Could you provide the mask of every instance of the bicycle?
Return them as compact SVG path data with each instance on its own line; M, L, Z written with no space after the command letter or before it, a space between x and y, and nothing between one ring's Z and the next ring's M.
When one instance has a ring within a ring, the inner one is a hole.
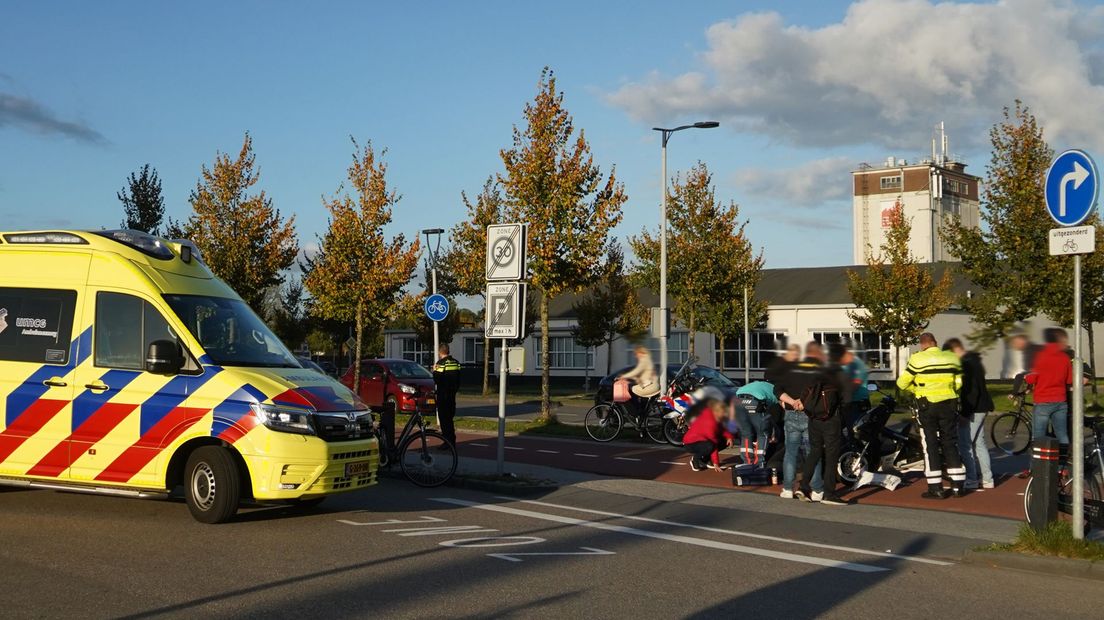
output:
M1033 441L1032 416L1032 405L1026 402L1026 391L1010 395L1015 405L1015 410L998 415L992 425L990 431L992 445L1008 455L1017 455L1026 451Z
M444 484L454 475L458 465L458 458L456 447L438 431L430 428L420 411L415 411L405 425L396 445L400 447L394 455L391 450L391 441L383 436L382 428L378 424L374 431L380 446L379 468L391 467L393 456L397 455L400 468L405 477L416 485L423 487L435 487Z
M645 412L642 429L640 421L635 413L630 413L623 403L600 403L589 410L584 419L584 425L589 436L600 443L615 440L626 425L634 427L644 436L656 443L667 443L663 430L665 421L661 415L657 395L648 399L645 405Z
M1093 442L1094 448L1085 455L1084 480L1084 521L1085 533L1094 526L1104 528L1104 416L1099 416L1090 420L1086 418L1085 425L1091 427L1094 437ZM1059 473L1058 511L1063 515L1072 516L1073 512L1072 480L1071 467L1064 464ZM1024 509L1027 522L1031 523L1029 508L1031 503L1032 489L1035 479L1031 477L1024 492Z

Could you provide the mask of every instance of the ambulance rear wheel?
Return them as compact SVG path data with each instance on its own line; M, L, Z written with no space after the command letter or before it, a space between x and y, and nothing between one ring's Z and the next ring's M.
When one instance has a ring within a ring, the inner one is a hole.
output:
M185 499L192 516L197 520L203 523L213 524L225 522L234 516L237 511L241 495L241 479L235 463L227 450L216 446L205 446L197 449L189 456L185 470Z

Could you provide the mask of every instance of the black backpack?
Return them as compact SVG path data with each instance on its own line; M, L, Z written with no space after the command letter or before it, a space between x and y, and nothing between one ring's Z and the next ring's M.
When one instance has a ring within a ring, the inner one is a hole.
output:
M820 421L827 420L838 413L842 404L842 397L837 383L820 378L809 387L802 395L800 400L804 406L804 412L812 419Z

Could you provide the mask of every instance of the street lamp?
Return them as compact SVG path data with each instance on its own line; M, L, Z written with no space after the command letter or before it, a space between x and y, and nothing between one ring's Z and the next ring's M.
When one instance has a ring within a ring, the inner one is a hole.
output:
M662 195L660 221L660 296L660 332L659 336L661 348L660 363L660 380L661 394L666 394L667 384L669 314L667 294L667 144L672 134L676 132L691 128L704 129L718 128L720 122L712 121L701 121L692 124L671 128L654 127L653 130L661 132L662 138L662 164L661 168L662 182Z
M433 228L420 231L425 235L427 255L426 260L426 266L431 272L431 294L437 294L437 272L436 272L441 236L445 231L440 228ZM432 321L433 325L433 350L430 356L431 363L435 360L439 350L439 327L437 321ZM431 237L435 237L435 243L431 242Z

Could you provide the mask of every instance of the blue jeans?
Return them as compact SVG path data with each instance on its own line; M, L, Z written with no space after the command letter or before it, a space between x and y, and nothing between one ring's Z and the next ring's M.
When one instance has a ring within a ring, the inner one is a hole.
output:
M747 399L743 401L737 401L735 405L735 415L740 437L740 442L745 459L755 458L754 462L763 461L770 436L771 420L765 405L756 399ZM754 457L750 453L757 453Z
M786 410L784 419L785 441L785 450L783 464L783 489L792 489L796 475L798 454L809 441L808 424L808 416L801 412ZM823 492L822 472L822 464L818 463L811 481L812 491Z
M1059 443L1064 446L1069 446L1070 441L1067 430L1068 405L1065 401L1053 403L1038 403L1034 405L1033 420L1033 437L1038 438L1046 437L1048 424L1052 426Z
M984 422L987 414L983 412L978 412L969 417L960 417L958 421L959 451L966 468L967 481L993 483L993 477L991 466L988 442L984 428Z

